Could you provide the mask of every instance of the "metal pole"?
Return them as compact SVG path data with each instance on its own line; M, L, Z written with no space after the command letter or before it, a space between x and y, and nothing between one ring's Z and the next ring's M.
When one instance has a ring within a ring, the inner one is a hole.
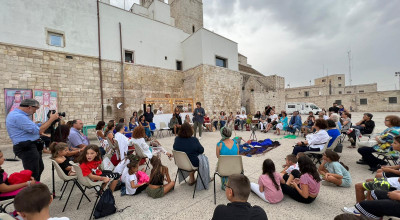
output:
M98 32L98 50L99 56L98 60L99 64L99 68L100 86L101 104L101 120L104 121L104 108L103 91L103 82L102 73L101 56L101 45L100 28L100 23L99 6L99 2L100 1L96 0L97 4L97 14Z

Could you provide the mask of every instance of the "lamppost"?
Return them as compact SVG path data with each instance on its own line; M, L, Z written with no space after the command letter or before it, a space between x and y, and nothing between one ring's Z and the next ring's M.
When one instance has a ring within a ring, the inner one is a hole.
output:
M399 77L399 91L400 89L400 72L395 72L395 77Z

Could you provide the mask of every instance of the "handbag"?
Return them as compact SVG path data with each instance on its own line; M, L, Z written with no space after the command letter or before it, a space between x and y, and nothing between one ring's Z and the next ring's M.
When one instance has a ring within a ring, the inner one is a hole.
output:
M104 157L102 161L101 166L102 170L114 170L114 166L110 159L108 157Z
M341 153L342 153L343 146L342 143L337 143L336 148L335 147L334 152Z

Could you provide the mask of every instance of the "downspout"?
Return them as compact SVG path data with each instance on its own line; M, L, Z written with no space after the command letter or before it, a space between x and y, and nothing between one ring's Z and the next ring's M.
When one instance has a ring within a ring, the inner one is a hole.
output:
M100 23L99 6L99 0L96 0L97 4L97 14L98 32L98 50L99 55L98 60L99 64L99 68L100 86L101 104L101 120L104 121L104 109L103 92L103 80L102 76L101 53L101 45L100 28Z
M119 26L120 42L120 47L121 63L121 86L123 102L125 102L124 89L124 65L123 56L122 39L122 33L121 22L119 22Z

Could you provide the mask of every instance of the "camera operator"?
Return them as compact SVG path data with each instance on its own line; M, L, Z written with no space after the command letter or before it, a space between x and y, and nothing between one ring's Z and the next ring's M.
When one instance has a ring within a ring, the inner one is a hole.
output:
M58 113L51 114L48 120L43 124L35 124L30 118L39 108L39 102L34 99L25 99L20 103L20 107L9 113L6 119L6 127L13 144L13 151L22 161L24 169L32 171L32 176L36 181L40 181L40 176L44 169L44 166L42 158L43 143L40 139L40 134L43 134L55 120L59 119Z

